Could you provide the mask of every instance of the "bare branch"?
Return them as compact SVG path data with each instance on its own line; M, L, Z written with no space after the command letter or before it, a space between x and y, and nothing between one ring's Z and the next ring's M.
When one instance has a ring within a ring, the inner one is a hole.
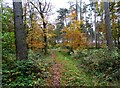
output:
M35 6L36 5L31 2L30 3L35 7L33 8L37 8L35 9L40 13L41 13L37 7Z
M51 10L50 5L51 5L49 1L48 5L48 9L47 7L46 12L48 11L49 12Z
M34 3L30 2L34 7L34 9L35 7L37 11L41 14L42 13L46 13L50 11L51 11L51 6L50 8L51 4L50 2L47 4L46 0L45 0L44 4L45 3L43 7L42 8L42 4L41 1L38 0L39 8L37 6L36 7ZM43 1L44 0L42 0L42 1Z
M45 2L45 6L43 8L43 12L44 12L47 5L46 0Z
M42 12L42 10L41 5L42 5L40 1L38 0L40 12Z

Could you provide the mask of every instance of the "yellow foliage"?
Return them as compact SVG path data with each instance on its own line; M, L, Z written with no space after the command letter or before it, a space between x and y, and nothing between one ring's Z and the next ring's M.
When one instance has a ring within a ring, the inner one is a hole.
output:
M115 28L119 25L117 23L113 22L112 23L112 30L116 30L118 28Z
M36 50L40 48L40 49L44 47L44 46L43 42L41 42L43 35L43 33L41 29L39 29L41 28L37 26L39 25L34 24L32 29L31 27L29 32L28 30L27 39L27 41L28 47L34 49L32 50Z
M77 15L76 15L75 11L71 11L71 13L66 17L69 18L72 20L74 20Z
M83 32L82 34L81 32L78 28L79 24L79 21L75 21L69 25L71 26L69 27L64 27L61 32L62 32L62 38L63 36L62 42L63 40L63 46L69 46L73 48L74 49L79 49L83 47L83 45L84 47L86 43L86 39Z
M105 24L103 23L99 23L97 26L97 30L98 32L102 32L105 33Z
M75 17L76 15L75 11L71 11L71 15L70 13L71 17Z
M43 38L43 34L41 30L39 29L34 29L30 31L29 30L27 37L27 41L28 47L33 49L34 50L40 49L44 48L44 43L41 41L43 41L42 36Z

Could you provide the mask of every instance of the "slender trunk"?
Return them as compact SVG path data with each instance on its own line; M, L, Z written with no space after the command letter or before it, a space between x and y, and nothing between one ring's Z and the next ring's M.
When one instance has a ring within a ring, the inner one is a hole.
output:
M65 22L66 27L67 25L66 14L65 15L65 20L64 18Z
M80 20L82 20L82 5L81 7L82 3L82 0L80 0Z
M45 54L47 54L47 50L48 46L47 41L46 28L46 24L43 20L44 32L44 36L45 48Z
M15 33L15 35L16 41L15 39L16 51L16 59L21 60L27 59L27 49L25 39L25 34L23 20L23 15L22 6L22 2L14 2L14 0L13 1L13 5L14 19L14 27L15 31L14 29Z
M2 77L3 77L2 74L2 65L3 67L2 60L2 41L3 43L2 38L2 17L0 17L0 43L1 41L0 48L0 73L1 71L0 76L0 85L1 83L0 88L4 87L2 85L2 80L3 82ZM3 5L2 0L0 2L0 8L1 6L0 12L0 16L2 16L2 10L3 12L2 8L3 9L2 3Z
M118 39L117 37L118 45L119 50L120 48L120 20L118 20Z
M24 14L24 27L25 33L25 37L27 37L28 32L27 19L27 5L28 5L26 1L25 5L24 9L25 7ZM29 48L28 45L29 44L25 44L27 45L27 50Z
M97 34L96 23L96 14L95 5L94 7L94 23L95 35L95 47L98 48L97 43L97 38L98 34L97 36L98 32Z
M76 18L75 18L77 21L78 17L78 7L77 0L76 1Z
M44 37L44 41L45 45L44 48L44 52L46 55L48 51L47 50L48 46L47 41L46 28L46 23L45 22L43 13L40 13L41 17L43 20L43 27Z
M93 47L93 44L92 46L94 39L94 34L92 26L90 31L91 33L91 47ZM92 25L92 10L90 13L91 13L90 17L91 15L90 22Z
M111 51L113 48L113 43L112 39L111 28L110 16L109 13L110 15L109 10L109 3L108 2L104 2L104 7L105 13L105 17L106 31L106 37L108 49Z
M80 0L80 21L82 21L83 20L82 15L82 0ZM80 28L84 34L84 29L83 24L80 24Z

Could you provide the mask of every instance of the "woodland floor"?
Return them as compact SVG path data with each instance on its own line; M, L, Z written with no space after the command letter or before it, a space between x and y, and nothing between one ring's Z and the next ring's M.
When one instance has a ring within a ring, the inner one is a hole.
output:
M88 73L87 73L83 70L84 69L80 67L80 59L76 59L67 54L62 51L57 50L53 50L52 52L51 50L51 55L50 55L48 63L50 63L51 64L49 70L49 71L51 75L51 76L46 79L46 85L48 86L52 86L56 87L57 85L57 87L64 86L80 86L78 87L83 86L107 86L114 85L110 83L105 81L106 80L103 80L99 78L97 78L94 74L93 76Z
M15 87L19 85L20 86L22 85L27 86L28 84L32 84L30 86L34 83L35 87L37 85L42 86L46 86L54 88L58 88L62 86L72 86L73 88L76 87L80 88L82 86L89 86L93 88L96 88L93 86L101 86L101 88L104 86L108 86L107 88L114 88L110 86L120 86L120 82L116 81L108 81L103 78L103 76L102 72L96 72L96 70L92 69L91 71L91 66L87 64L84 64L86 60L87 63L90 59L84 60L84 63L83 60L83 56L79 58L75 57L72 55L68 55L68 51L64 49L51 49L50 51L49 49L49 54L44 56L45 55L38 57L36 56L39 52L35 55L36 59L35 57L36 60L32 60L35 62L30 61L32 62L28 61L27 63L24 61L12 62L12 61L7 65L3 65L4 67L4 71L3 69L4 75L4 81L3 79L4 85L12 86L16 86ZM90 69L89 71L87 68L88 66ZM15 77L17 77L17 79L12 79ZM9 65L12 68L8 68ZM113 87L116 88L120 88L118 87ZM33 72L29 71L32 70ZM33 55L32 58L34 58ZM24 83L27 82L29 83ZM27 67L27 71L26 69ZM25 72L26 70L26 74ZM32 77L32 81L31 79ZM12 64L14 65L11 65ZM28 70L29 69L31 70ZM12 80L14 81L11 81ZM9 83L6 83L7 82Z
M46 84L49 86L92 86L95 82L96 84L96 80L92 80L92 78L90 77L77 67L77 63L73 61L71 57L63 54L64 53L58 52L52 52L51 57L50 56L51 60L50 60L51 66L49 70L51 74L51 77L46 79Z

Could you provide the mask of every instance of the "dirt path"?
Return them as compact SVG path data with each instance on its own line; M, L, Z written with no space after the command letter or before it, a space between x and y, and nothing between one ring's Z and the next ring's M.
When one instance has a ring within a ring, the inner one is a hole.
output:
M48 68L50 75L46 81L47 86L49 86L53 88L59 88L61 86L91 86L102 85L100 84L98 79L94 78L91 75L91 77L86 73L84 72L82 68L78 67L79 66L79 62L78 62L71 57L60 52L57 52L53 51L49 58L50 68L49 70Z
M50 61L50 65L51 63L49 71L51 75L52 76L48 77L48 80L46 80L47 85L52 87L53 88L59 88L61 86L65 86L63 85L68 86L72 86L70 85L75 86L79 86L84 85L82 86L86 85L85 86L93 85L93 83L89 76L88 76L81 70L80 70L76 67L77 65L77 63L73 61L71 57L67 56L64 55L58 52L54 52L51 54Z
M59 86L60 84L60 77L59 64L55 63L54 65L53 63L52 69L53 73L52 86Z
M51 55L52 60L52 64L51 71L52 75L51 80L51 86L59 86L60 84L60 65L56 60L56 55L54 54Z

